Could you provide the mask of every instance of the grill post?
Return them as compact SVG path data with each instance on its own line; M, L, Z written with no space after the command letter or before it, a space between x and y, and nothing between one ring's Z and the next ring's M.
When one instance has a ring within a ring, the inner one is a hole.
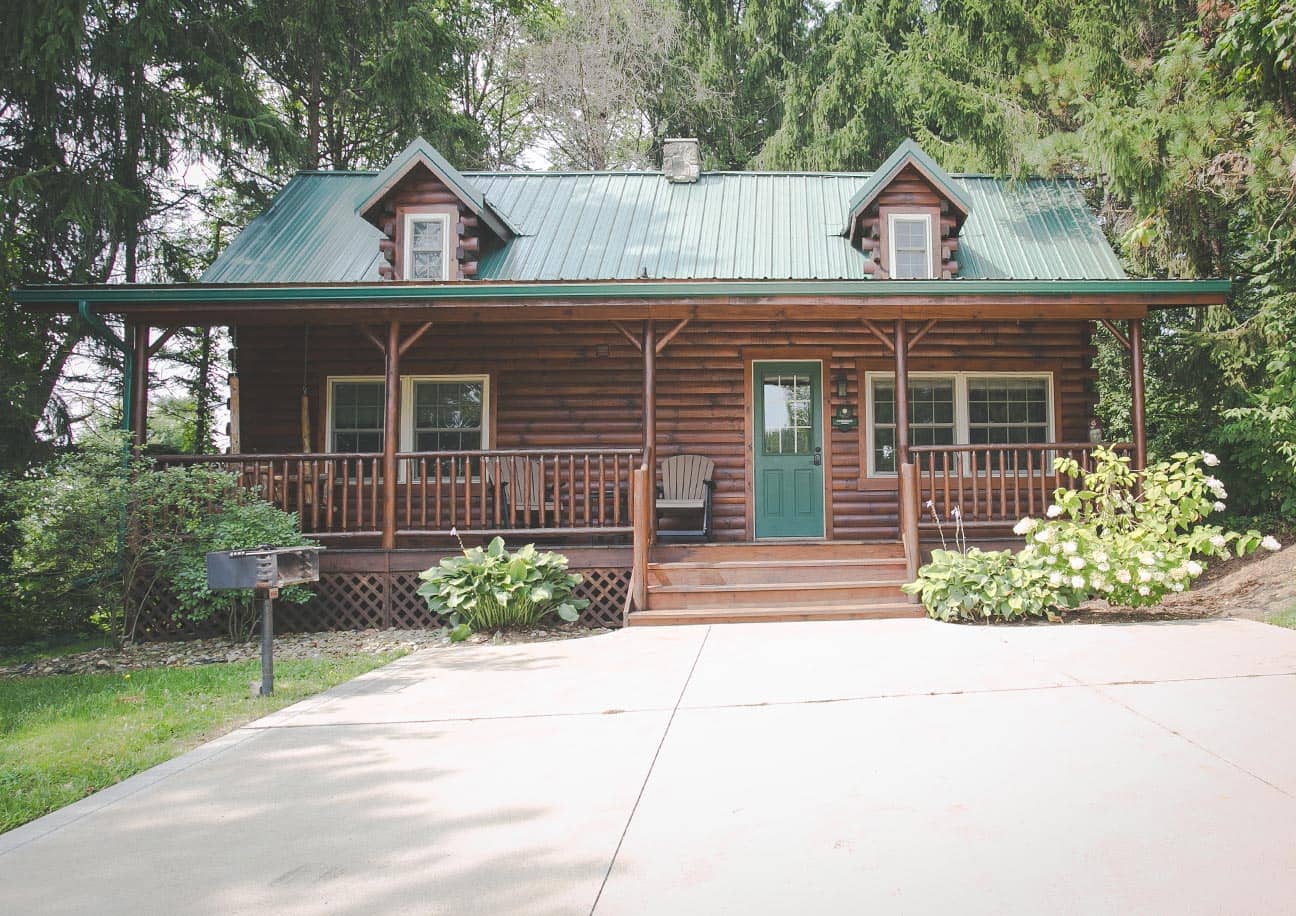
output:
M255 608L259 615L261 624L261 681L258 693L261 697L273 694L273 603L281 587L319 581L319 546L279 548L264 545L249 549L209 552L206 557L208 587L216 591L252 589Z
M274 633L273 600L277 593L277 589L256 588L255 593L255 602L260 615L261 625L261 644L260 649L261 671L261 682L259 694L263 696L273 695L273 637Z

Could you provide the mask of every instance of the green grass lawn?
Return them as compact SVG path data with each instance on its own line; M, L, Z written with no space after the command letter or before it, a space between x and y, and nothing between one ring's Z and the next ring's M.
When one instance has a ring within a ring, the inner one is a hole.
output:
M259 677L259 660L181 668L161 668L121 674L69 675L0 680L0 832L11 829L164 761L240 725L394 660L404 652L358 656L339 659L289 660L275 662L275 695L269 698L251 697L249 684Z
M1296 605L1287 610L1271 617L1267 618L1266 622L1288 628L1296 629Z

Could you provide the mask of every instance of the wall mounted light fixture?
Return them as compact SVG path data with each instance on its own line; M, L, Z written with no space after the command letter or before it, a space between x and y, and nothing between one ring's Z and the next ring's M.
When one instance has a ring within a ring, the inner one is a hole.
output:
M858 421L853 404L848 403L838 405L831 420L832 429L843 431L848 431L857 428ZM848 379L844 373L833 377L837 399L845 399L849 396Z

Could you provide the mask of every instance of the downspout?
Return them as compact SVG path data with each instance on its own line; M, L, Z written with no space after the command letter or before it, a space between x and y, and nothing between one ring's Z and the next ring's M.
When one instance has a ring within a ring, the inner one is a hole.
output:
M124 362L123 397L122 419L119 428L124 432L129 432L134 398L134 352L124 339L120 337L98 316L93 312L87 300L79 300L77 306L77 314L87 325L95 336L122 353ZM127 534L127 517L124 510L118 524L116 562L113 568L87 577L73 584L83 586L108 578L120 578L124 572ZM122 450L122 467L128 469L131 456L131 443L127 437L123 437Z
M77 307L77 314L88 325L95 336L123 354L123 377L122 416L119 428L125 432L130 430L131 415L134 401L134 350L124 339L120 337L97 315L93 312L87 300L79 300ZM128 462L130 454L129 442L123 445L123 465Z

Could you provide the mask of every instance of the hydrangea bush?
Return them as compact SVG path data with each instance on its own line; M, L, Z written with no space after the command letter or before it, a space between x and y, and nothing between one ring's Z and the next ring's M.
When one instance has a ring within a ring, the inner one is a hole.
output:
M1140 473L1130 469L1129 460L1108 449L1096 448L1094 470L1086 471L1073 459L1057 458L1055 468L1075 481L1075 488L1058 488L1044 518L1023 518L1013 530L1025 539L1025 546L1014 555L1011 551L933 551L933 559L904 590L920 596L930 615L943 620L1008 620L1031 616L1049 616L1093 596L1117 605L1132 607L1156 605L1170 592L1182 592L1205 570L1207 559L1241 556L1260 548L1279 550L1278 541L1255 530L1241 533L1207 522L1209 516L1224 510L1227 494L1223 483L1205 469L1218 466L1218 459L1210 453L1177 453Z

